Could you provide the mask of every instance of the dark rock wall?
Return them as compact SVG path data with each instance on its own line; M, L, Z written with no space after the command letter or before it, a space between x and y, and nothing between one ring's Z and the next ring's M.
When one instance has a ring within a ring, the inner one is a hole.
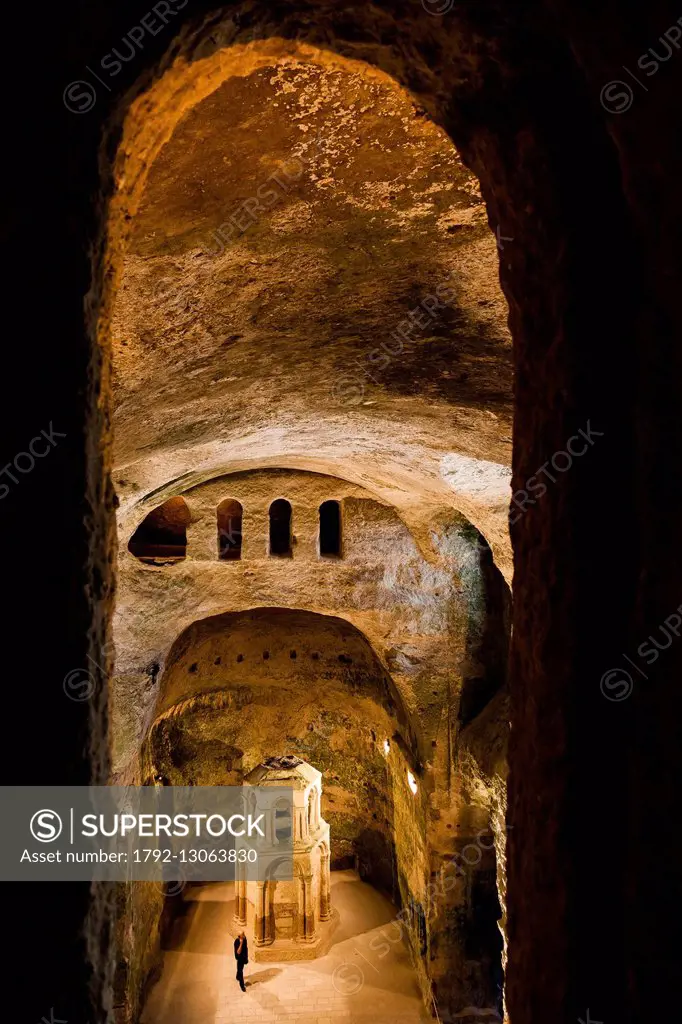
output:
M629 68L679 17L670 4L548 3L542 5L463 4L442 20L428 57L437 79L443 43L458 37L448 69L460 86L449 119L459 149L481 180L493 227L514 240L502 254L502 280L510 306L517 376L514 474L519 490L587 421L604 436L515 523L516 584L511 682L513 737L510 753L509 1008L513 1024L574 1024L577 1017L637 1022L651 1019L652 1009L677 1005L672 882L678 875L674 809L679 791L679 645L661 653L645 681L633 669L634 693L625 701L607 701L599 691L600 675L640 645L680 604L679 370L680 352L679 54L673 53L623 115L610 114L599 105L601 86ZM111 572L111 493L101 482L107 438L106 402L98 405L100 364L82 302L91 284L90 248L98 237L98 199L111 185L100 177L96 150L109 107L161 54L169 38L153 38L89 115L70 115L62 104L63 87L140 20L138 5L90 3L44 10L30 65L34 96L28 105L16 88L25 79L26 9L11 5L2 12L8 40L6 130L14 158L5 161L9 209L3 225L8 314L15 322L7 379L23 394L4 436L6 462L51 421L69 439L3 500L5 537L41 537L45 494L52 494L51 531L60 538L47 557L41 544L9 545L6 555L6 687L5 715L30 726L30 747L12 755L7 782L80 782L106 775L105 710L101 700L78 703L65 698L61 680L105 643ZM11 965L14 1001L27 1016L104 1021L110 1004L109 907L102 892L42 885L5 887L5 911L13 923ZM391 44L416 26L409 52L419 47L428 15L416 2L357 8L319 3L307 9L352 42L384 34ZM86 964L82 935L89 906L92 956ZM41 643L16 643L28 625ZM272 5L272 19L296 5ZM373 27L363 26L363 11L374 15ZM103 293L96 281L92 307ZM419 84L415 67L406 84Z

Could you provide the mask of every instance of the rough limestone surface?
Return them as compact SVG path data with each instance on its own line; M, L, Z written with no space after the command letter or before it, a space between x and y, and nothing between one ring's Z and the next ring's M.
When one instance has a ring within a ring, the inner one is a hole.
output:
M268 756L294 753L324 772L323 816L330 822L332 863L336 866L356 865L363 876L406 907L417 907L437 921L441 901L428 882L476 831L492 832L491 802L461 782L475 770L453 771L453 753L461 723L475 719L504 683L507 588L482 538L460 514L443 505L420 530L423 549L393 506L343 479L302 471L258 469L228 475L184 490L154 520L166 527L173 517L188 524L186 556L178 561L144 562L128 550L129 537L121 535L119 587L114 631L117 673L112 683L114 755L118 776L181 785L240 784L246 774ZM484 956L465 956L460 927L450 927L435 940L430 964L416 961L426 994L437 979L442 991L487 993ZM218 510L227 499L242 506L240 559L220 560ZM341 512L341 557L320 557L318 512L323 501L339 501ZM269 554L269 509L280 498L291 503L291 558ZM447 899L451 914L470 917L471 885L459 886ZM508 725L502 720L494 722L495 742L502 743ZM417 916L407 928L421 949ZM131 963L148 962L148 951L131 953ZM417 781L418 793L410 791L408 772Z
M498 281L498 253L475 177L465 169L451 141L414 98L393 79L358 62L301 45L274 41L255 42L193 64L180 99L166 112L154 160L134 186L137 207L121 264L113 314L115 475L122 522L150 494L176 480L195 483L235 468L270 465L322 470L374 488L408 515L444 500L461 510L486 536L509 579L509 546L506 525L511 435L511 356L506 306ZM156 123L147 110L146 132ZM121 181L121 202L130 181Z
M339 865L353 859L363 874L411 911L407 928L427 1003L436 993L442 1009L496 1003L499 993L485 938L474 949L466 935L482 933L480 915L496 930L495 844L445 896L431 884L478 834L493 836L495 777L480 774L476 760L456 757L458 736L504 685L510 555L507 519L511 433L511 349L497 267L505 230L491 233L478 185L441 126L438 107L350 55L281 38L197 50L190 65L180 62L130 111L113 208L131 220L124 247L112 236L111 258L117 284L112 310L115 485L119 499L119 586L114 626L117 671L112 686L113 757L117 776L197 784L240 779L266 755L295 752L326 771L325 812L332 826L332 856ZM152 565L136 560L127 543L148 514L181 497L186 502L188 547L183 561ZM218 560L216 508L228 497L244 506L241 560ZM343 558L321 560L317 547L318 505L331 497L342 503ZM268 557L268 506L284 496L293 506L291 559ZM136 979L152 954L134 942L129 955ZM508 723L499 718L488 741L503 743Z
M44 680L38 702L34 686L6 686L7 720L31 723L31 758L12 758L11 777L20 783L103 781L108 770L107 659L103 654L113 602L114 493L108 468L140 464L141 495L168 482L143 437L154 419L151 402L128 455L112 452L109 369L111 304L120 277L122 252L148 172L179 119L200 99L200 81L212 92L235 68L234 54L256 37L286 39L293 55L303 44L399 80L453 139L480 180L493 234L500 229L500 272L510 308L516 370L514 488L520 488L589 417L605 436L515 527L515 604L512 648L508 863L509 1009L515 1024L571 1024L588 1016L635 1022L651 1019L651 1006L676 1005L679 983L671 881L679 876L675 805L679 801L680 645L673 645L655 665L655 676L619 706L603 700L599 676L669 616L679 603L682 435L679 416L682 315L680 281L679 100L682 63L664 34L680 14L659 0L637 5L540 0L529 3L422 4L411 0L350 4L343 0L254 0L215 7L214 0L195 0L137 52L88 113L78 117L61 102L61 87L81 76L140 20L140 3L92 1L45 11L54 78L32 95L30 132L23 104L6 104L11 128L23 142L13 149L11 217L5 219L7 292L31 306L31 336L7 350L30 383L15 406L7 457L23 449L49 416L67 438L3 504L6 537L45 535L45 495L51 494L53 544L48 567L43 543L7 544L4 567L12 599L5 607L7 635L22 636L36 615L36 579L46 614L31 653L31 677ZM111 900L108 887L45 885L6 888L16 955L9 972L20 1004L40 1017L111 1021ZM672 54L622 115L599 103L603 88L651 46L663 53ZM427 458L407 466L384 446L386 494L425 494ZM368 409L343 419L347 473L367 473L361 430ZM78 667L95 663L96 699L78 704L66 698L59 681ZM472 412L469 457L507 462L487 451L484 422ZM26 645L5 645L7 679L26 679ZM51 226L44 238L58 240L55 259L38 260L33 222ZM10 39L25 35L26 11L11 3L3 10ZM453 503L492 540L491 533L455 490ZM392 435L411 448L415 421ZM450 421L441 422L442 450L447 452ZM304 457L309 458L315 431L306 432ZM197 468L188 450L183 473Z

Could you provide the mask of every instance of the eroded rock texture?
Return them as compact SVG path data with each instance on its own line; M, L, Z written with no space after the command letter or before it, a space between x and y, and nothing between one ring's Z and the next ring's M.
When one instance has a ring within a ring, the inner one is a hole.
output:
M115 362L118 487L124 508L176 477L198 480L219 470L248 463L340 468L357 483L372 482L401 506L429 502L432 493L446 494L488 537L506 570L508 563L504 502L509 444L510 375L504 304L496 278L496 244L487 227L476 181L463 167L449 139L395 82L362 64L305 45L271 41L234 45L169 74L150 95L147 106L127 120L132 153L118 202L134 212L133 231L116 271L120 274L113 323ZM134 174L141 149L159 156Z
M476 722L506 681L507 589L480 534L448 506L436 507L419 531L424 551L392 506L347 481L320 474L278 469L243 471L192 487L150 515L163 538L174 523L186 523L184 556L145 558L143 546L130 551L125 534L121 536L119 589L115 628L116 674L112 682L114 758L119 778L162 779L173 785L237 785L256 766L274 753L294 753L324 772L323 815L330 822L332 866L352 866L402 907L419 907L427 929L420 935L419 913L409 924L425 996L437 987L440 1008L493 1003L499 996L494 954L466 942L479 874L495 884L495 842L486 843L484 868L477 861L455 876L457 851L478 833L493 837L492 778L480 774L474 761L452 765L460 725ZM291 507L291 549L288 558L269 553L270 508L285 500ZM341 527L340 556L320 557L320 506L338 501ZM127 936L131 986L139 985L140 963L153 964L154 929ZM226 506L239 511L239 559L220 559L221 537L234 534L217 513ZM430 880L447 876L449 915L460 923L432 933L446 896ZM500 716L484 733L489 744L506 745L507 722ZM485 927L496 938L498 910L492 904L481 909ZM417 798L408 787L408 771L420 781Z
M412 942L426 1002L446 1013L499 1003L501 982L483 939L469 941L483 916L496 941L499 911L468 876L447 895L449 922L435 938L445 896L429 886L477 829L493 835L491 801L461 788L470 767L452 759L460 726L475 719L505 682L508 627L504 587L483 534L509 579L506 515L511 387L506 308L497 279L498 240L490 233L478 187L431 111L386 73L345 53L279 37L255 39L229 19L188 42L190 63L179 60L126 119L109 255L117 282L112 315L117 487L120 497L120 579L115 628L116 672L112 693L115 771L128 778L162 776L176 782L238 781L267 755L292 751L325 772L326 815L332 826L332 861L351 864L414 913ZM341 503L342 558L320 559L318 509L326 499ZM268 510L285 499L292 505L291 558L274 558L268 547ZM218 510L227 501L240 505L241 559L218 559ZM360 658L326 633L349 622L368 651ZM150 523L158 530L157 560L137 561ZM373 691L377 672L396 699L387 709ZM495 896L495 855L492 843L482 870ZM407 786L408 770L423 779L417 800ZM124 209L132 219L124 241L118 218ZM192 631L211 628L215 640L198 640Z
M519 518L514 528L516 598L512 649L507 856L508 1004L513 1024L572 1023L579 1018L646 1021L660 1004L674 1006L677 989L669 899L677 872L674 809L679 793L679 648L673 647L625 704L608 703L598 689L602 673L679 606L679 422L679 145L676 128L681 64L674 49L624 114L616 117L598 103L603 84L622 75L678 18L665 2L625 8L606 3L461 4L436 17L419 4L274 3L213 8L196 0L189 30L173 19L99 95L96 110L77 118L59 103L60 92L137 23L141 12L125 2L46 12L41 34L64 67L32 101L32 122L45 128L27 136L25 104L7 103L8 137L23 136L9 168L16 171L9 221L7 280L11 296L26 295L35 343L12 345L10 354L31 381L12 425L11 451L20 451L49 416L68 439L4 504L11 539L28 530L32 544L9 545L7 629L14 638L36 619L36 580L46 614L30 666L41 683L39 720L34 687L15 684L27 677L24 645L8 645L7 719L34 722L28 768L23 752L11 767L19 782L102 780L108 771L106 690L85 706L66 701L60 680L90 657L104 674L113 563L108 359L113 296L128 273L123 255L154 164L185 115L223 87L223 50L277 35L299 60L302 45L377 67L400 82L455 143L465 164L478 176L493 232L499 232L501 279L509 306L516 372L514 486L519 489L581 428L598 430L598 444ZM183 390L137 331L135 372L150 388L147 404L131 383L124 395L137 415L113 462L125 527L151 509L155 487L172 494L229 471L253 468L254 452L271 455L271 464L338 476L335 453L352 466L351 482L399 511L416 538L432 504L446 498L486 535L504 569L506 484L495 387L466 361L476 398L485 394L486 412L448 404L459 369L424 380L434 400L418 410L408 385L385 371L349 394L362 400L332 417L282 419L235 441L229 466L211 436L220 419L191 389L192 372L208 379L212 371L183 361L191 436L183 437ZM40 1020L51 1012L73 1020L107 1019L111 1006L110 908L107 893L23 888L9 895L23 1004ZM473 764L466 792L476 792L475 778L500 778L496 757L466 725L452 764ZM45 494L62 496L51 503L54 544L45 570ZM465 328L484 323L483 353L500 352L488 318L466 317ZM150 371L154 359L175 398L165 407ZM215 352L215 334L187 340L203 355ZM36 259L36 222L44 248L58 240L53 259ZM183 319L171 309L167 342L175 345ZM89 965L84 966L82 929L89 902ZM293 223L308 224L305 207L285 205ZM268 66L245 56L244 78ZM6 34L25 38L25 11ZM223 333L227 315L215 309L207 315ZM479 797L484 818L492 805L487 783ZM448 371L458 360L449 352L435 367ZM396 412L400 406L414 413L403 430ZM44 212L50 199L61 205L55 221ZM56 126L54 151L48 161L50 125ZM184 282L185 256L172 254ZM195 84L207 69L205 97ZM241 358L243 337L228 342ZM310 358L305 373L320 385ZM215 257L229 267L232 249ZM163 290L152 306L170 305ZM314 246L302 254L311 269ZM102 128L108 141L97 159ZM310 459L319 434L320 459Z

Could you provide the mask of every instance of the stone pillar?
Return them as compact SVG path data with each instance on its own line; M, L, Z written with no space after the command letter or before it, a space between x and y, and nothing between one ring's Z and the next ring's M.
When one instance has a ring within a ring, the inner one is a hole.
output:
M303 879L304 913L304 941L311 942L316 939L316 931L315 910L313 898L313 875L305 875Z
M320 921L327 921L332 917L331 898L330 851L323 847L320 852Z
M255 924L255 946L263 946L271 944L274 939L274 935L272 934L270 905L271 897L271 886L266 882L257 882L257 895L255 911L256 915Z
M207 508L193 513L193 520L187 528L187 555L188 559L203 561L218 561L217 515L215 510Z
M297 932L297 938L303 942L305 939L305 880L303 876L299 874L297 891L298 895L298 909Z
M293 509L292 524L292 534L295 539L293 546L294 558L298 557L310 561L315 560L319 557L318 542L318 510L317 506L308 507L297 504Z
M243 510L242 529L242 560L262 560L268 557L269 541L269 522L268 505L264 508L254 508L247 503Z
M236 881L236 890L235 921L237 925L244 927L247 923L247 911L246 878L244 868L241 868L239 876Z

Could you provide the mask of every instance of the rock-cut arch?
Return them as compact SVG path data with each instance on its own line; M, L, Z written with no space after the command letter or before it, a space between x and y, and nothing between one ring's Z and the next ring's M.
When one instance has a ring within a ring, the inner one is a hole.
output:
M225 700L219 696L246 690L254 693L261 687L283 689L301 687L307 690L312 701L316 681L324 680L326 694L337 686L341 697L373 702L388 716L405 749L410 752L418 769L421 763L418 726L408 712L405 700L369 642L359 629L344 619L305 610L265 607L236 612L229 612L195 622L180 634L171 647L161 679L157 703L156 718L195 700ZM323 694L319 702L324 707Z
M414 836L423 831L419 801L407 793L404 781L408 770L421 775L418 735L401 694L364 635L345 620L312 612L277 608L260 608L201 619L183 632L172 647L161 682L156 716L143 748L144 772L175 785L240 785L249 771L282 748L308 761L323 773L323 815L332 828L332 862L338 867L358 865L365 878L395 897L399 872L406 870L396 851L396 813L414 820ZM393 740L394 756L389 764L383 749L387 736Z

